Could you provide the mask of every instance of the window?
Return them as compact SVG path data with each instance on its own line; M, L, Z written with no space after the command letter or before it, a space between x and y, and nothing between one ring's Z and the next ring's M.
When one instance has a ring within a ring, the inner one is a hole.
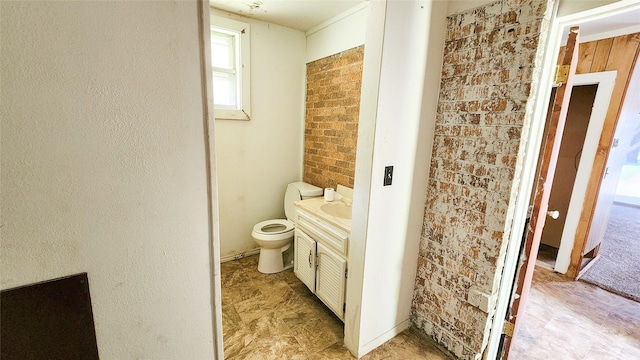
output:
M250 43L249 39L250 25L246 23L211 15L211 38L212 64L215 113L216 119L250 120Z

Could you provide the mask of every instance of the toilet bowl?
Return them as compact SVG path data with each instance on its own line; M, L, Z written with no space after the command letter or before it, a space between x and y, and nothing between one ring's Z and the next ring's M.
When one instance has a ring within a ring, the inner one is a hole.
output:
M285 255L291 247L295 229L295 202L306 198L322 196L322 189L318 187L302 182L288 184L285 195L284 204L287 219L276 219L263 221L257 224L253 227L252 236L254 240L260 248L258 271L262 273L270 274L280 272L290 268L294 265L289 260L287 264Z
M252 232L252 236L254 240L260 247L260 253L258 266L258 270L263 273L276 273L288 269L291 265L284 266L283 257L283 253L288 250L291 246L295 228L293 222L283 219L276 219L261 222L255 225Z

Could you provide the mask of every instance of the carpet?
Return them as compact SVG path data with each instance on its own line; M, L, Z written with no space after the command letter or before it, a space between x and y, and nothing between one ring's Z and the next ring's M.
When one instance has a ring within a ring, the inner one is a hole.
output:
M614 204L606 231L604 240L599 251L599 258L585 273L580 279L586 282L591 283L604 289L634 300L640 302L640 208L636 207Z

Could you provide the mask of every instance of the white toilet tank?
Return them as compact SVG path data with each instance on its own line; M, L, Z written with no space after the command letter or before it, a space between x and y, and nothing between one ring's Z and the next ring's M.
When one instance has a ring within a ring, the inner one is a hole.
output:
M303 182L296 182L288 184L287 189L285 194L284 203L285 212L287 219L291 221L295 221L295 213L296 211L294 202L309 198L322 196L323 192L322 188Z

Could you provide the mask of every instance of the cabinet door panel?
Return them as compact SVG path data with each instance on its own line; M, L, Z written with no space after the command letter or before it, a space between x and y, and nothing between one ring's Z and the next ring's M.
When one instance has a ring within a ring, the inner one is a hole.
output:
M345 279L346 261L333 251L321 243L317 243L317 256L318 266L316 282L316 294L340 319L344 319Z
M316 242L310 238L303 232L297 229L295 231L295 235L294 248L295 246L294 271L295 274L314 294L316 278Z

